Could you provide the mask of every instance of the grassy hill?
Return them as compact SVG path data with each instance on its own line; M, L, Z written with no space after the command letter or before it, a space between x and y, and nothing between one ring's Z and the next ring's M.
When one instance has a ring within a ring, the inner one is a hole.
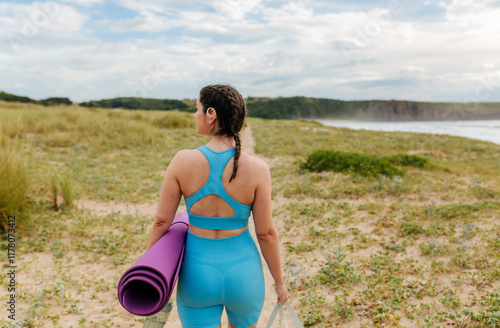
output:
M68 98L64 97L51 97L46 99L38 100L34 100L28 97L15 95L0 91L0 100L11 102L17 102L37 104L48 106L53 105L58 105L62 104L67 105L71 105L72 101Z
M500 103L465 103L425 102L416 102L400 100L383 100L345 101L333 99L302 97L287 97L269 98L249 97L246 99L249 116L270 119L298 119L302 118L315 119L346 119L366 121L415 121L448 120L495 119L500 119ZM193 111L195 106L195 100L186 99L182 100L127 97L120 97L111 99L93 100L80 103L79 106L99 108L114 108L152 110L166 110ZM21 102L46 105L71 105L72 101L68 98L56 97L39 100L34 100L26 97L0 92L0 100Z
M91 101L78 104L85 107L110 108L136 109L149 110L173 110L188 111L189 107L187 103L183 101L170 99L139 98L129 97L118 97L120 98L106 99L95 101Z

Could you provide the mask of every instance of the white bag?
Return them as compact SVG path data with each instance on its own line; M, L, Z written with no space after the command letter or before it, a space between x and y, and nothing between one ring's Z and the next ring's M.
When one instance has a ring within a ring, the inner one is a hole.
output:
M285 323L285 327L288 328L288 326L284 313L283 307L281 303L282 302L278 302L271 315L268 323L266 327L266 328L270 328L274 321L277 313L279 312L280 316L280 328L282 327L283 319ZM297 328L305 328L302 324L288 301L286 301L285 304L286 308L290 315Z

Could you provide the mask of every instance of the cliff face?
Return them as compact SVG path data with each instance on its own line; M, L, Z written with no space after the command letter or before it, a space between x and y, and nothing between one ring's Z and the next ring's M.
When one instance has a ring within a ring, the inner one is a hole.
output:
M367 121L412 121L477 120L500 119L500 103L469 103L419 102L391 100L387 101L380 100L346 101L328 99L301 97L291 97L287 98L251 99L247 102L247 108L250 116L277 119L297 119L301 118L316 119L320 118Z
M390 100L392 101L369 101L366 108L350 111L355 113L355 119L373 121L428 121L451 120L468 120L491 119L500 119L500 111L483 104L465 104L443 103L422 103Z

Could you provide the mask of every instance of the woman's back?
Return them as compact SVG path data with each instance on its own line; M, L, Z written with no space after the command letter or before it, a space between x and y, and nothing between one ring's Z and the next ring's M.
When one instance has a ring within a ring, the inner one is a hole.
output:
M222 186L231 199L242 205L236 209L246 206L251 206L254 202L257 189L263 174L263 169L267 169L266 164L261 160L242 152L238 162L238 173L233 180L229 182L233 169L233 160L234 156L228 160L222 174ZM180 159L177 164L179 168L177 179L182 193L185 199L195 196L205 186L210 175L215 175L220 172L211 172L209 162L206 156L198 149L192 150L184 150L178 153ZM198 216L211 217L231 217L236 215L234 207L221 197L212 193L205 193L206 195L193 203L189 202L191 213ZM218 230L220 229L202 229L198 227L192 226L190 228L192 232L203 237L212 238L226 238L240 233L245 228ZM216 150L209 147L211 146L205 146L213 155L211 161L217 161L226 149Z

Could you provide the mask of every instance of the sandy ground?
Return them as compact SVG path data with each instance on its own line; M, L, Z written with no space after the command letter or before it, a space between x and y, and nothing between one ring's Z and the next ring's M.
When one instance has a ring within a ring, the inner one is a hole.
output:
M142 327L145 318L130 314L119 304L116 293L116 286L120 276L134 263L132 262L117 266L112 264L108 256L102 256L98 262L80 252L69 250L67 254L67 259L55 261L51 252L30 252L20 253L17 260L20 265L18 277L18 294L35 295L49 286L53 287L55 282L70 278L77 282L64 293L64 297L70 303L76 303L81 309L81 313L72 313L61 305L53 306L48 310L51 315L60 317L56 324L60 327L101 327L105 326L112 327ZM77 200L77 206L91 211L97 220L110 213L119 211L125 215L128 214L154 218L157 207L157 203L133 204L111 202L105 203L87 199ZM261 254L266 282L266 299L258 327L265 327L269 317L276 303L276 294L273 287L273 279L268 269L264 259ZM253 139L251 129L248 125L242 132L242 145L243 151L255 156ZM175 303L175 289L172 298L174 306L167 323L165 327L174 328L181 327ZM24 312L29 305L19 303L19 318L27 317ZM63 232L60 239L71 246L70 236ZM138 260L143 253L130 254L129 259ZM42 328L54 327L54 322L43 322ZM224 312L222 319L222 326L227 328L227 318ZM252 216L250 222L250 229L255 239L255 233ZM289 300L298 311L298 298ZM273 203L273 207L278 205L284 200L275 199ZM185 206L179 206L178 213L185 211ZM81 318L85 317L85 325L78 324ZM273 161L262 157L271 166ZM145 233L149 234L149 227ZM282 245L282 255L284 250Z

